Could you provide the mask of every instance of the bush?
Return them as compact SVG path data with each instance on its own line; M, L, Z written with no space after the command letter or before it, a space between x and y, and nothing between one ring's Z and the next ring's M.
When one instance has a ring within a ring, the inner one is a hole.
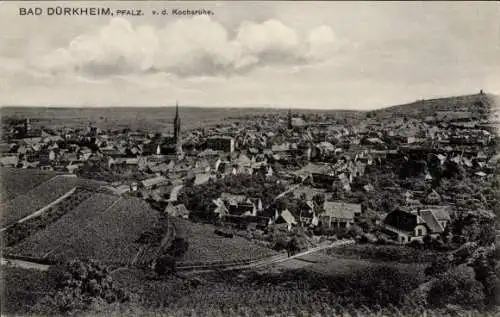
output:
M482 308L484 303L484 293L481 283L469 277L456 273L449 272L443 275L431 285L428 295L428 303L433 307L443 307L449 304L458 305L469 308Z
M168 250L168 254L175 258L179 258L183 256L188 249L189 245L187 241L183 238L177 237L172 241L172 243Z
M168 274L175 272L175 267L176 263L174 258L170 256L162 256L157 259L155 265L155 272L160 276Z
M48 276L55 280L56 288L53 293L43 298L32 307L32 310L37 313L57 314L88 310L105 303L124 302L128 301L130 298L128 294L114 284L107 267L95 261L91 260L87 261L74 260L67 263L63 266L55 266L49 270Z

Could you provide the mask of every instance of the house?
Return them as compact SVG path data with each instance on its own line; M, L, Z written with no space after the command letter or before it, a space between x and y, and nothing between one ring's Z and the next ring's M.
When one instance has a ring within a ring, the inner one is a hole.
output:
M210 178L211 178L211 174L209 173L203 173L199 174L196 174L195 177L194 184L197 185L201 185L206 183L209 182Z
M124 194L128 192L130 192L131 189L130 186L123 184L114 188L113 190L116 194L120 195Z
M162 176L159 176L144 180L141 183L142 187L146 189L150 189L154 187L163 185L168 184L169 180L166 177Z
M77 163L73 163L73 162L69 164L66 167L67 170L72 174L73 174L80 168L82 164Z
M243 195L236 195L228 193L223 193L220 195L220 199L225 202L227 206L236 206L241 203L243 203L246 199L247 198Z
M297 222L295 218L292 214L288 209L284 209L278 216L278 212L276 210L275 223L278 224L286 224L288 232L289 231L291 231L292 227L297 224Z
M167 214L172 217L181 217L185 219L189 219L189 209L188 211L184 204L175 205L174 206L172 202L169 202L165 208L164 212Z
M450 221L450 217L448 211L443 207L437 207L439 208L416 209L418 210L407 211L399 209L388 214L385 219L383 225L386 232L395 240L403 244L408 243L415 240L422 241L424 237L428 235L434 238L440 235L448 225Z
M15 167L17 166L19 161L17 156L3 156L5 157L0 157L0 165L2 166L11 167Z
M206 140L206 143L207 149L217 151L227 152L230 153L234 152L235 148L235 142L234 138L230 137L223 136L221 137L211 137Z
M315 206L313 201L306 201L304 205L305 205L303 209L300 210L299 221L301 225L310 225L317 221L313 221L316 219L319 220L316 215L315 212Z
M360 204L354 204L350 203L340 202L325 201L323 205L324 212L319 216L321 225L325 227L332 228L332 227L339 228L347 228L354 224L355 220L355 217L361 215L362 210Z
M293 173L296 176L303 180L307 179L311 179L315 183L323 185L327 185L331 186L337 178L335 171L331 167L327 165L322 165L310 163L303 167L299 170Z

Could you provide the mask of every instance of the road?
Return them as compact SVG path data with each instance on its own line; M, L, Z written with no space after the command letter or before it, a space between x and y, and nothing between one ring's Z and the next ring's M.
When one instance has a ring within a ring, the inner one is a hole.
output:
M353 240L341 240L335 242L321 245L296 254L290 257L285 254L280 254L250 263L250 264L241 265L237 265L215 268L211 268L204 266L177 267L178 270L188 270L190 274L206 273L216 271L244 270L251 269L259 269L267 266L284 262L299 258L309 254L332 248L344 246L345 245L353 244L356 242Z

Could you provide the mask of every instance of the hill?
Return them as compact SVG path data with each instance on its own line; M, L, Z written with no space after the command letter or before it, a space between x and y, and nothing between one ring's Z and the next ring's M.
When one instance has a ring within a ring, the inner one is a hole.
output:
M480 117L483 116L487 116L491 110L499 107L499 96L488 94L474 94L470 95L454 96L439 98L418 100L414 102L406 104L393 106L369 112L375 114L378 119L404 116L410 118L422 119L428 116L432 116L438 111L462 111L469 112L474 116ZM486 114L482 112L486 110Z

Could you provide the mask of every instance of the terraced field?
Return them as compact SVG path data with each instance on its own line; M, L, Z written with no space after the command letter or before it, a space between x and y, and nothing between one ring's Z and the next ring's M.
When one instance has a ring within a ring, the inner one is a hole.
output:
M12 252L16 255L47 259L58 261L76 258L89 258L96 259L109 264L129 264L135 257L141 248L141 245L135 242L143 231L154 224L157 219L157 211L153 210L142 200L133 198L125 199L108 194L96 193L91 197L44 230L28 238L13 248Z
M34 188L59 174L55 172L38 170L9 168L1 167L0 170L0 202L3 203L16 197L16 196L25 194Z
M52 223L56 221L67 213L75 208L81 203L90 197L94 192L80 188L76 188L70 195L64 197L56 203L51 205L35 216L25 219L24 221L15 223L7 228L3 233L5 246L10 247L15 245L29 236L44 229Z
M256 244L248 240L238 236L231 238L224 238L214 233L215 227L210 225L194 223L180 218L175 218L174 220L178 238L182 236L188 241L189 247L178 265L193 265L220 262L227 262L251 260L256 260L277 254L276 252L268 248Z

